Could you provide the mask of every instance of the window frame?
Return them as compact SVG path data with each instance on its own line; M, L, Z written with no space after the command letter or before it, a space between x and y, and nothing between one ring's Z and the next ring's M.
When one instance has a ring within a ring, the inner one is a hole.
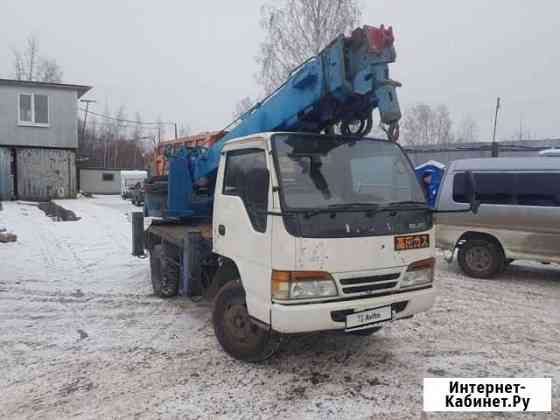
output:
M517 171L501 171L492 169L490 170L473 170L472 172L474 176L477 183L478 184L480 180L476 179L477 175L510 175L512 178L512 182L511 186L512 190L510 193L511 197L511 202L505 203L492 203L485 201L480 198L481 192L477 190L477 198L480 202L481 205L504 206L511 206L516 205L517 196L516 195L517 175ZM462 205L469 204L468 202L457 201L455 198L455 189L456 177L461 176L461 175L465 176L467 170L461 170L453 172L453 178L451 184L451 199L454 204L458 204Z
M102 182L114 182L115 180L115 174L111 172L102 172L102 176L101 178Z
M238 191L232 192L226 191L227 184L226 182L228 173L229 161L230 157L246 155L251 154L262 153L264 160L265 168L269 171L269 166L267 156L267 151L263 148L251 146L251 147L242 148L229 150L225 152L224 166L223 173L221 193L223 197L237 197L241 202L249 219L249 222L255 232L263 234L266 233L268 226L268 208L270 205L270 198L268 195L270 192L271 179L269 177L269 190L267 191L267 201L266 208L263 212L264 216L262 226L256 223L255 218L254 209L250 207L243 196Z
M228 163L230 156L242 155L254 153L259 152L263 152L265 159L265 164L267 163L266 156L266 150L261 148L253 147L249 147L247 148L233 149L225 152L224 166L224 170L222 188L222 195L229 196L233 196L242 197L236 192L234 193L226 191L227 184L226 179L227 181L228 169Z
M37 127L41 127L46 128L50 127L51 119L51 102L50 95L43 93L20 92L17 96L18 126ZM47 100L47 123L37 123L35 113L35 95L46 96ZM30 96L31 100L31 121L25 121L21 119L21 96Z

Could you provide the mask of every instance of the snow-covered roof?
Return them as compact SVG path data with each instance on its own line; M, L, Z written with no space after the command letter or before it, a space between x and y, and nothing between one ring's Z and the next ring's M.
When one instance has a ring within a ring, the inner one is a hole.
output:
M434 160L430 160L416 167L415 169L421 169L429 166L433 166L440 169L444 170L446 166L442 163Z
M560 157L560 149L552 148L550 149L544 150L540 152L539 153L540 156L555 157Z

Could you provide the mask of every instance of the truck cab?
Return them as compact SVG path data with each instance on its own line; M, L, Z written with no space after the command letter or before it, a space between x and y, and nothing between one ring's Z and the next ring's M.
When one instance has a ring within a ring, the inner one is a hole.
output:
M212 287L219 290L214 298L214 322L217 338L227 352L243 360L261 359L266 353L273 335L335 330L365 334L377 331L383 322L410 317L431 307L434 302L434 231L431 212L427 206L410 161L398 145L390 141L365 138L360 139L300 133L264 133L229 141L223 148L216 179L212 224L212 252L219 261Z

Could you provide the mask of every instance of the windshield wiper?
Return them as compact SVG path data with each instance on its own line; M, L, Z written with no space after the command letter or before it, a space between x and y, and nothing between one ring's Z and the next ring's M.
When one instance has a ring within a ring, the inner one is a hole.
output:
M355 203L348 203L332 204L327 206L328 209L365 209L363 208L370 209L377 209L380 205L375 203L357 202L353 202Z
M320 208L312 210L305 211L304 214L305 218L310 218L316 215L324 213L330 213L334 216L336 216L336 212L356 212L365 211L366 215L370 216L378 209L379 205L374 203L357 203L345 203L333 204L329 205L325 208Z
M391 202L385 205L378 210L383 211L388 211L405 210L403 209L410 210L423 210L428 208L427 203L419 201L415 201L409 200L411 201L403 201Z
M391 202L386 205L389 206L411 206L413 205L425 207L427 206L426 202L418 201L399 201L395 202Z

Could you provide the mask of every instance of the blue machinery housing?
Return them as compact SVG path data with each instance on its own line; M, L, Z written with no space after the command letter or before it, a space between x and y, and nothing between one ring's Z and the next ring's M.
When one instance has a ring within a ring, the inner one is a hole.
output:
M354 31L350 37L341 35L316 56L308 60L292 72L287 81L228 127L226 135L209 149L183 149L169 157L169 168L166 201L166 206L159 200L151 199L147 191L145 211L147 215L174 219L205 218L211 216L213 191L222 148L228 140L262 132L286 131L313 132L331 132L337 124L341 132L347 135L366 136L372 128L372 113L375 108L379 109L381 123L387 126L387 133L390 140L398 138L398 121L402 117L395 89L401 84L390 80L388 64L394 62L396 58L392 28L365 26Z

